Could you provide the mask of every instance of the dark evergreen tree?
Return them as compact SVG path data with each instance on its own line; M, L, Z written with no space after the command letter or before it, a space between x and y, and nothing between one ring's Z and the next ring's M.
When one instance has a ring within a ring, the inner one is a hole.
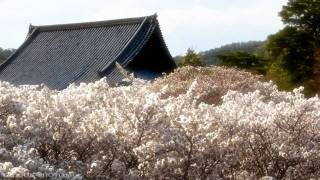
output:
M217 48L202 52L199 53L201 60L207 65L217 65L221 64L221 62L219 58L216 56L219 55L228 54L236 52L241 52L253 54L262 54L264 50L264 46L265 42L263 41L250 41L248 42L243 42L228 44Z
M181 61L178 65L181 66L202 66L204 65L200 58L200 57L193 49L189 48L187 51L186 55L183 57Z
M221 60L222 64L222 65L232 67L237 67L242 69L246 69L256 73L265 74L267 67L267 60L266 60L261 57L256 56L249 53L241 52L234 52L232 53L220 55L217 55L217 57Z
M15 52L15 49L4 49L0 48L0 63L4 62L11 54Z
M276 35L271 35L267 44L267 49L274 60L274 63L276 63L286 70L291 74L291 79L292 83L300 83L304 81L309 78L312 74L312 69L314 62L313 60L314 44L313 38L311 34L297 29L293 27L287 27L275 34Z
M289 1L286 6L285 5L280 13L280 15L284 23L289 25L290 26L297 27L298 29L312 34L318 43L319 45L320 39L320 0L289 0Z

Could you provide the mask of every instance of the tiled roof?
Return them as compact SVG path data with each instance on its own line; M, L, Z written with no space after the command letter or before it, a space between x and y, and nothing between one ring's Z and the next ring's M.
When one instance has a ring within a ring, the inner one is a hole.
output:
M126 66L142 48L150 36L156 30L161 34L156 15L153 16L105 21L71 24L40 26L30 26L28 36L26 40L18 50L4 63L0 67L0 80L8 81L17 85L24 84L44 84L53 89L63 89L71 83L86 82L90 82L99 79L103 76L107 76L107 80L114 83L119 81L123 78L121 73L119 73L115 66L116 60L120 65ZM162 38L163 47L166 51L170 55Z

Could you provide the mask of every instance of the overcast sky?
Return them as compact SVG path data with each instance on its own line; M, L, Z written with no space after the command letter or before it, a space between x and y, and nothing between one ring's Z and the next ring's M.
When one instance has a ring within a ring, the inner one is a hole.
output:
M265 40L268 35L276 32L283 26L279 17L278 13L288 0L0 0L0 47L7 48L17 48L24 40L30 23L34 25L39 25L69 23L88 21L106 20L110 19L143 16L157 13L165 40L172 54L176 55L184 53L189 46L198 51L208 50L228 43L255 40Z

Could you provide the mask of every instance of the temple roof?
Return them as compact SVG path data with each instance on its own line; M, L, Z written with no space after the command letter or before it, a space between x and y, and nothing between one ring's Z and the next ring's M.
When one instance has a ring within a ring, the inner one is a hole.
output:
M125 68L145 46L152 34L156 33L159 37L161 46L167 57L171 58L168 67L174 68L175 65L162 37L158 21L156 15L143 17L94 22L38 26L30 26L28 35L25 41L12 56L7 59L0 67L0 80L7 81L17 85L28 84L44 84L53 89L65 89L70 83L89 82L97 80L106 75L108 81L113 82L121 81L124 77L114 64L117 62Z

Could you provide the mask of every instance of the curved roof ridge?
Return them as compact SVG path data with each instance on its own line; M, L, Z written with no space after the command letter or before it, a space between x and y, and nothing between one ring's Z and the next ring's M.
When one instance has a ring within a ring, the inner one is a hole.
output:
M32 28L29 28L32 30L33 28L37 28L37 30L42 32L45 31L49 31L68 30L78 29L89 28L93 28L111 26L121 25L130 24L138 24L142 23L144 19L149 18L155 16L153 15L151 16L146 16L131 18L125 18L109 20L99 21L86 22L76 23L59 24L51 25L43 25L37 26L31 25Z

